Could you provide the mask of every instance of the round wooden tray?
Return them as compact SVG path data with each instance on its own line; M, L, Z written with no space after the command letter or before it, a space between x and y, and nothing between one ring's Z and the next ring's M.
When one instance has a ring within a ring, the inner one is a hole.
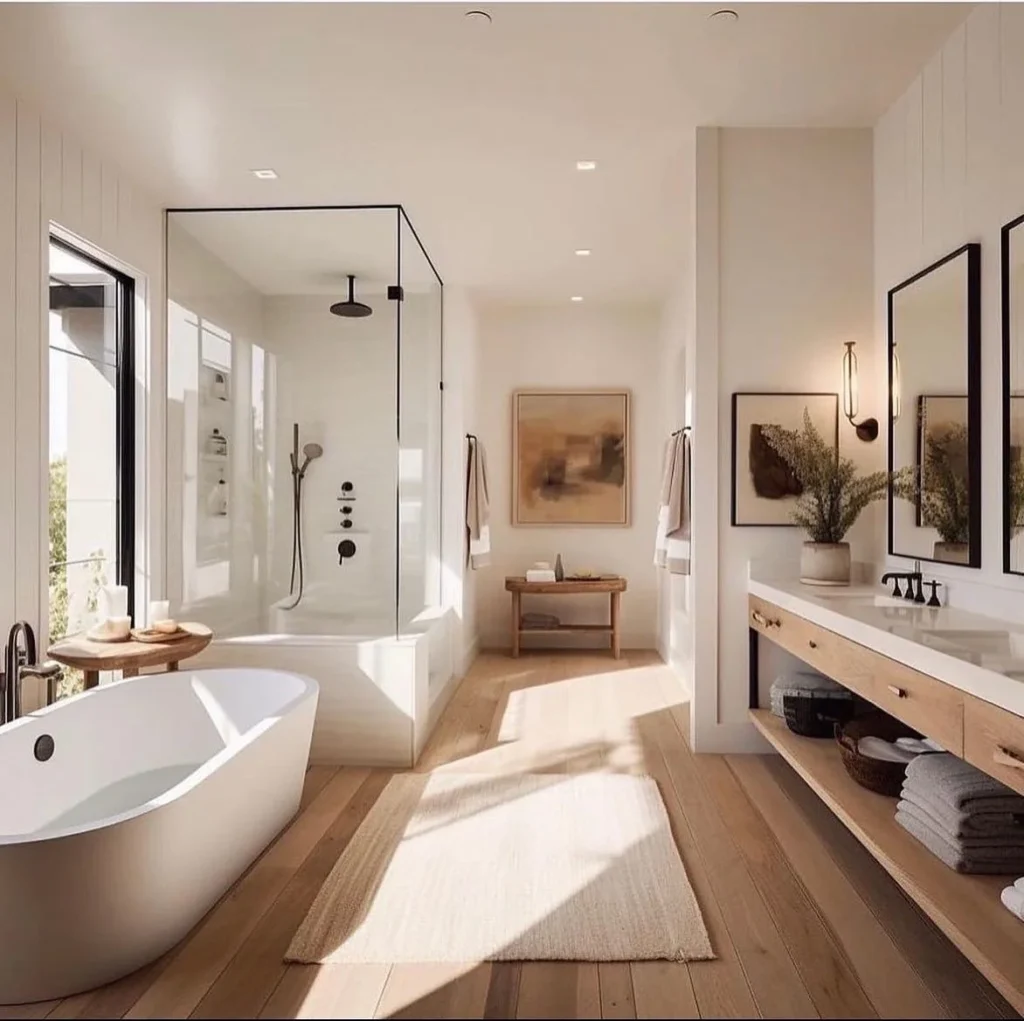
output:
M151 644L173 642L189 636L194 633L180 626L175 632L162 632L144 629L132 629L131 634L132 639L139 642Z

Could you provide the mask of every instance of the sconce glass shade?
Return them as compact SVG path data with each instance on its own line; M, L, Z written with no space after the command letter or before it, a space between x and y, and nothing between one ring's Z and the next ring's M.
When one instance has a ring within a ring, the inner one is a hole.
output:
M892 378L891 389L892 415L893 421L897 421L900 417L901 411L901 372L899 359L894 344L892 354Z
M852 423L859 410L858 364L857 356L854 351L855 342L846 342L846 351L843 357L843 406L845 415Z

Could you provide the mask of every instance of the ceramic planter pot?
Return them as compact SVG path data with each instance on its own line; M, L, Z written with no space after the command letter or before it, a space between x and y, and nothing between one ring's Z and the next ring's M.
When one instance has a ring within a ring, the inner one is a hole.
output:
M936 561L958 564L969 564L969 543L936 541L934 545L933 556Z
M802 547L800 567L800 582L810 585L833 586L849 585L851 577L851 555L849 543L825 543L805 542Z

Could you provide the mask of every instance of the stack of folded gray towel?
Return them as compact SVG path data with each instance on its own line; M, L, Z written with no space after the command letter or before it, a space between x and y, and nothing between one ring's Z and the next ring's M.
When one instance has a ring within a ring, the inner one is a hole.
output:
M951 754L921 754L908 765L895 820L949 867L961 873L989 874L1024 873L1024 798L985 773Z

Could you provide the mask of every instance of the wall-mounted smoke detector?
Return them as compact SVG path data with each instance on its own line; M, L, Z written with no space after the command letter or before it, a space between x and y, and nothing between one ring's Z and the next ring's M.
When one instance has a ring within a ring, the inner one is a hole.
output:
M279 177L276 171L270 168L264 168L262 169L255 169L251 171L252 175L259 180L275 180Z
M579 171L592 171L597 169L597 163L593 160L578 160L576 163L576 169Z
M723 24L734 23L739 20L739 13L733 9L720 9L715 11L708 16L709 20L716 24Z
M474 9L465 12L464 18L472 24L480 26L484 26L489 25L492 21L492 16L484 10Z

